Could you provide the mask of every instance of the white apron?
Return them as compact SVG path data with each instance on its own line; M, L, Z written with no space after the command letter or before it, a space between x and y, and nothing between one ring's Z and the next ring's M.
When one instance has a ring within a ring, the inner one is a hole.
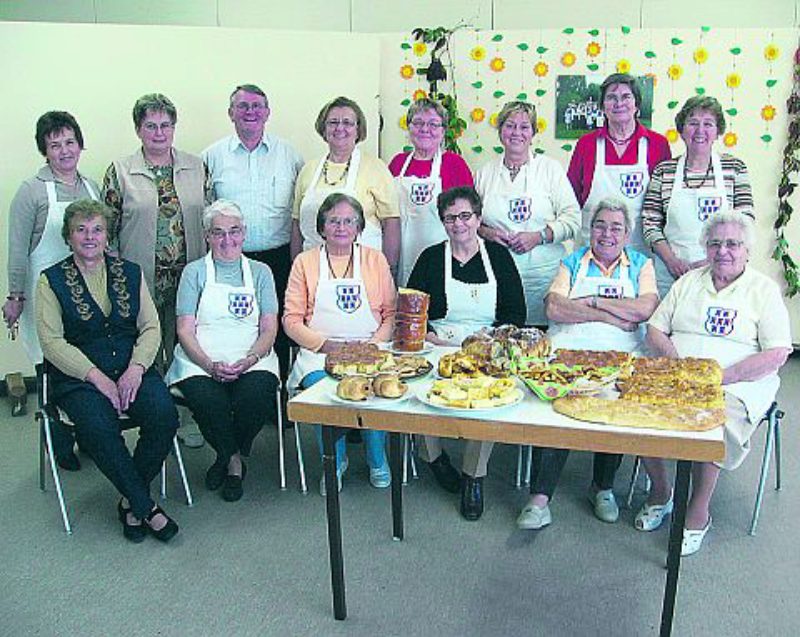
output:
M299 223L303 241L303 250L307 250L313 247L323 244L323 240L317 232L316 227L316 222L319 209L326 197L334 192L341 192L357 199L356 184L361 158L360 149L354 148L344 186L338 186L332 190L318 191L317 185L321 179L325 158L321 159L312 177L309 188L304 195L299 207ZM368 220L359 240L362 244L382 251L382 231L380 225Z
M424 249L447 239L447 235L438 214L437 197L442 191L441 169L442 153L438 150L433 159L429 177L406 176L406 172L413 158L413 151L408 154L399 175L394 179L397 184L400 203L401 228L401 248L398 285L402 286L406 285L416 260Z
M61 233L63 225L65 208L73 201L57 202L55 181L46 181L45 185L48 201L48 211L44 229L40 241L29 256L28 272L23 309L19 319L19 330L21 341L31 362L37 364L42 362L43 356L36 331L35 320L35 296L39 277L44 270L65 258L71 253ZM87 180L80 177L81 181L92 199L96 201L98 197Z
M314 301L314 312L309 323L310 328L322 334L326 339L345 340L368 340L375 333L379 326L372 312L367 294L365 283L361 274L361 250L359 244L353 244L353 271L352 278L331 278L324 244L320 247L319 278ZM288 382L288 388L293 389L298 387L305 376L312 372L324 369L325 354L301 348L295 361Z
M548 335L554 348L585 349L599 351L615 350L629 352L638 351L643 341L644 333L643 323L635 332L627 332L606 322L594 321L574 324L551 323ZM619 265L619 279L603 276L588 276L588 261L582 264L576 276L575 282L570 291L569 298L574 299L590 296L597 296L605 298L637 298L634 283L630 277L630 268L626 265Z
M641 136L638 143L636 165L606 165L606 146L604 138L598 137L596 141L596 159L590 192L582 208L582 217L581 246L589 245L590 223L592 213L597 204L604 198L611 197L619 199L625 203L633 214L635 226L630 234L629 246L651 258L652 252L643 240L641 224L641 215L645 194L650 181L650 177L647 159L647 151L648 145L646 137Z
M494 322L497 296L497 282L483 241L478 239L480 256L488 279L487 283L475 284L460 282L452 277L452 253L449 241L445 242L444 257L444 274L447 311L445 318L430 321L438 336L453 345L459 346L466 337L485 327L491 327Z
M213 259L210 252L205 256L206 281L200 296L196 317L196 335L199 345L212 360L231 364L245 357L259 336L260 309L257 300L249 259L242 257L243 286L239 287L217 282ZM175 347L174 358L165 378L165 382L171 385L193 376L208 376L207 372L193 362L178 342ZM268 354L251 367L247 371L268 371L279 377L278 359L272 348Z
M531 175L536 156L531 152L530 160L521 169L515 180L511 181L508 171L504 168L493 172L486 185L483 203L483 221L487 226L500 228L512 232L544 232L547 218L551 218L552 206L550 198ZM547 321L544 312L543 300L566 252L562 243L541 244L527 253L519 254L510 251L518 270L523 286L527 310L526 325L545 325Z
M729 205L725 188L720 157L717 153L712 152L711 159L714 176L714 185L695 189L686 187L684 183L685 154L678 159L672 193L666 213L666 223L664 229L665 237L676 256L691 263L705 259L706 255L704 248L700 246L699 241L704 223L711 215L729 210ZM663 298L675 280L669 272L666 266L660 258L655 258L655 268L659 291Z

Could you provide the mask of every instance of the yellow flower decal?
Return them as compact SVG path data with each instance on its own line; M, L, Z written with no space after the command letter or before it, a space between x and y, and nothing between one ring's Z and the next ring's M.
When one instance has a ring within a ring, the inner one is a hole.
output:
M486 49L481 46L475 46L470 52L470 56L472 60L477 61L482 61L486 56Z
M665 136L669 142L673 144L677 142L680 139L678 131L674 128L670 128L665 132Z
M598 56L602 49L601 45L597 41L592 41L587 45L586 50L587 55L593 58Z
M738 88L741 84L741 76L737 73L734 72L727 75L726 78L726 86L729 88L734 89Z
M407 64L400 67L400 74L402 78L407 79L411 79L414 75L414 69L411 65Z
M763 55L766 60L771 62L776 60L780 54L780 49L774 43L770 43L765 47Z
M709 56L708 50L703 47L700 47L694 50L693 57L694 61L699 65L705 64L708 60Z
M475 123L479 123L485 120L486 114L484 108L476 107L470 112L470 116L471 120Z
M567 51L563 53L560 59L561 64L565 67L571 67L575 64L577 60L577 56L571 51Z
M404 130L408 130L407 116L406 115L402 115L399 119L399 124L400 128Z
M770 121L774 119L777 113L776 108L772 105L765 105L761 110L761 118L765 121Z
M541 117L537 119L536 124L536 130L537 134L540 134L544 132L547 128L547 122L543 117L542 119Z
M505 69L506 65L505 60L501 57L495 57L490 61L489 66L492 71L497 72L501 72Z
M427 51L427 45L423 42L416 42L413 46L413 52L417 57L421 57L425 55Z
M497 128L498 123L498 119L499 113L496 112L491 114L489 118L489 123L491 127L496 128Z
M738 137L735 133L731 131L726 133L723 138L723 143L726 147L730 148L736 146L738 141Z
M683 73L683 69L680 65L676 63L669 66L667 73L668 77L673 81L677 80L681 77Z
M538 77L543 77L547 75L549 71L548 65L545 62L541 61L534 66L533 70L534 74Z
M620 59L616 65L616 71L619 73L625 74L629 73L631 69L631 65L629 59Z
M418 101L416 100L425 99L427 96L427 92L422 89L418 89L413 93L412 97L413 101Z

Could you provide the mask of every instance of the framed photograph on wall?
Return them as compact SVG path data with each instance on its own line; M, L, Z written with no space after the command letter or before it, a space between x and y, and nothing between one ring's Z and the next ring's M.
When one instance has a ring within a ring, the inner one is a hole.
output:
M556 139L578 139L587 132L603 127L604 117L600 100L600 87L605 77L600 75L558 75L556 86ZM653 96L653 77L639 76L637 81L642 97L638 120L647 127L651 127Z

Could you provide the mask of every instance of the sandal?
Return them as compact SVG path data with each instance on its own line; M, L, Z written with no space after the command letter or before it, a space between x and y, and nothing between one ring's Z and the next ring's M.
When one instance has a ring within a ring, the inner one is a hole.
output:
M674 503L671 497L669 501L662 505L652 505L644 504L634 519L634 527L638 530L647 532L657 530L663 522L665 517L673 512Z
M131 509L123 506L121 498L117 506L118 518L123 527L123 536L130 541L134 543L141 543L146 538L146 530L141 522L138 524L128 524L128 514L131 513Z
M151 511L144 519L148 531L158 540L165 543L172 539L178 533L179 529L178 524L167 515L160 507L156 506ZM156 530L151 525L153 518L159 514L163 515L167 521L165 525L161 528Z
M699 551L706 535L711 528L712 522L710 514L705 528L693 530L684 528L682 541L681 556L684 557L692 555Z

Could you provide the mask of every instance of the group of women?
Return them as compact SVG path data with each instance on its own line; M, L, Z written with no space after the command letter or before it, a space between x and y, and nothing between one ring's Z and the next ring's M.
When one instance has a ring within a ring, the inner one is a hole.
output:
M281 318L270 268L243 257L242 246L247 230L237 205L229 201L206 202L202 160L172 147L178 112L168 98L159 94L142 96L133 108L134 127L142 145L133 155L108 166L102 189L77 171L84 140L79 125L69 113L50 112L40 118L35 139L47 165L23 184L12 203L9 250L9 294L2 311L9 327L19 321L32 361L41 363L34 327L37 321L45 358L56 367L54 393L76 426L78 441L120 491L119 517L127 538L139 541L148 530L161 540L172 538L178 526L146 497L156 460L163 459L178 419L165 403L153 366L182 391L203 434L218 455L206 475L206 486L232 502L242 497L246 455L265 420L275 417L271 396L281 381L272 347L279 319L300 350L288 381L289 388L306 388L321 379L325 354L352 340L388 341L393 327L397 285L408 285L431 294L428 340L438 345L458 345L465 336L482 327L504 323L546 327L545 299L572 242L585 246L599 203L622 199L630 246L654 258L662 295L676 277L711 263L706 250L696 248L704 220L729 209L752 217L752 196L744 163L713 148L725 125L720 103L708 96L690 98L675 119L687 153L672 161L667 140L638 122L641 94L633 76L614 73L600 87L605 126L581 138L566 172L557 161L531 150L537 119L533 105L517 101L504 105L496 124L504 153L472 174L461 156L442 149L448 115L437 102L425 98L412 104L407 115L411 151L398 154L387 166L357 146L367 135L366 118L357 104L344 96L327 103L320 112L314 127L328 147L324 156L306 163L296 181L291 242L292 266ZM439 483L450 492L461 491L461 511L466 519L478 519L483 511L482 483L492 444L467 442L460 473L453 468L437 439L426 436L421 450ZM112 440L96 441L97 418L75 407L85 392L106 399L105 419L126 412L143 427L136 452L124 461L118 427ZM381 489L391 483L382 432L364 432L370 482ZM72 442L62 434L55 448L60 465L74 469ZM343 439L336 445L339 488L348 463ZM49 301L34 312L34 288L37 284Z

